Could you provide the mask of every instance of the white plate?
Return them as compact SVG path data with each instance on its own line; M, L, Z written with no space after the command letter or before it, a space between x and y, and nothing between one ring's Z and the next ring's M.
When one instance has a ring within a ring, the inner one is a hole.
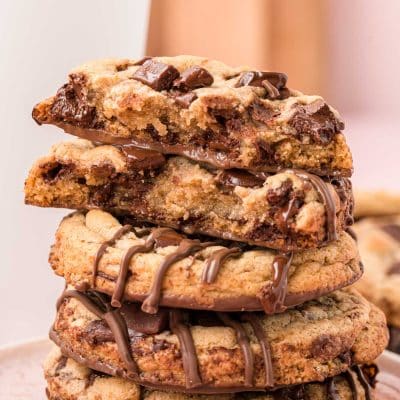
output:
M11 346L0 348L0 400L42 400L46 398L45 393L45 382L43 377L42 366L43 361L52 346L51 342L47 339L39 339ZM400 356L390 352L385 352L378 361L381 372L379 379L380 384L378 386L379 396L379 400L400 400Z

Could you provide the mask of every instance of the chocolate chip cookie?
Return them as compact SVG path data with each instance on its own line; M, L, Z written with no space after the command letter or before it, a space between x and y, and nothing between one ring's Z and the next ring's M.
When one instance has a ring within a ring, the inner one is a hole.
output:
M350 236L343 232L337 240L322 248L305 250L293 253L281 253L269 249L243 245L235 242L219 242L208 238L194 239L167 228L148 227L144 228L123 224L110 214L100 210L93 210L86 213L75 213L63 219L56 234L56 241L52 248L49 259L54 271L75 287L91 288L110 295L114 306L121 306L122 300L145 301L145 307L156 308L162 306L223 311L246 311L263 310L267 313L283 312L287 307L299 304L348 285L357 280L363 274L356 244Z
M55 346L45 361L44 371L48 386L47 393L49 400L81 400L85 399L108 400L294 400L330 400L334 398L338 400L352 400L356 398L360 400L373 400L377 369L374 365L355 367L333 378L328 379L321 383L312 383L284 388L271 392L256 392L209 395L199 395L153 390L138 386L134 382L105 374L90 369L63 355Z
M353 201L351 183L347 178L322 179L304 171L286 170L270 175L255 176L244 171L212 171L183 157L153 158L135 152L129 153L114 146L97 146L83 140L55 145L48 156L38 160L31 170L25 186L26 203L46 207L59 207L77 209L101 208L120 214L130 215L135 219L180 229L187 233L198 233L273 248L292 250L315 247L337 239L338 233L352 223L352 207Z
M129 379L148 387L205 394L210 393L250 391L324 380L344 372L352 365L370 363L381 353L387 344L388 336L384 314L354 291L339 291L272 316L256 313L238 313L186 312L176 309L161 309L155 314L143 313L137 304L125 302L121 309L112 308L108 297L92 291L82 292L68 288L58 301L58 312L50 337L61 349L63 354L88 367L104 373Z
M40 124L53 124L76 136L102 144L129 145L155 150L162 153L179 155L223 169L241 168L267 172L274 172L281 168L300 168L316 174L350 176L352 172L352 157L341 131L344 125L338 113L319 96L309 96L288 88L286 75L282 73L257 71L247 67L232 68L220 62L192 56L146 58L142 60L112 59L95 61L78 67L70 73L68 82L59 89L56 95L37 104L33 111L33 118Z

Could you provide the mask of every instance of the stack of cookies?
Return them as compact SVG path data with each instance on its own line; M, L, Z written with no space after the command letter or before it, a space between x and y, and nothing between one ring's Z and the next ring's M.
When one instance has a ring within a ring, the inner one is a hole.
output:
M372 363L387 345L387 332L384 314L349 286L363 275L356 243L346 231L352 220L351 155L341 132L343 125L338 114L319 96L307 96L288 88L286 74L257 71L247 68L235 68L195 56L133 60L105 60L86 64L71 72L68 82L54 96L38 104L32 112L37 123L54 125L81 139L56 145L32 167L25 185L26 203L44 207L60 207L78 210L61 221L50 255L50 265L66 282L66 288L57 303L57 315L49 336L57 346L44 365L50 400L216 399L372 399L376 368Z

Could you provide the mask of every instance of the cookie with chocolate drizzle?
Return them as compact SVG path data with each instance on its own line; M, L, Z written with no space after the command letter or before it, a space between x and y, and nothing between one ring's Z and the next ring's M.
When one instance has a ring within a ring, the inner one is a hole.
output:
M351 365L368 363L375 359L387 344L387 333L383 314L353 291L337 291L330 295L303 304L282 314L268 315L257 313L240 313L234 314L161 309L155 314L144 313L138 304L125 302L122 308L112 308L109 298L92 291L83 292L68 287L59 300L57 317L49 336L61 349L64 354L97 371L132 380L144 386L193 393L230 393L246 391L256 391L326 379L346 371Z
M185 235L168 228L147 227L143 228L127 224L123 225L111 214L98 210L93 210L86 213L75 213L63 219L56 234L56 241L52 248L49 261L56 274L63 276L69 284L98 290L111 296L111 304L119 308L124 300L143 302L143 310L155 313L159 305L172 307L221 311L247 311L264 310L267 314L272 314L348 285L357 280L362 275L362 268L354 240L344 232L340 234L338 240L320 249L312 249L294 253L288 253L207 238L198 238Z
M339 375L332 379L319 383L311 383L279 389L275 391L262 393L256 392L212 395L196 395L148 389L137 385L133 382L110 376L88 368L76 363L73 359L65 357L58 348L54 347L46 359L44 369L47 382L47 393L49 400L77 400L94 397L98 400L151 400L157 399L168 400L294 400L307 400L311 399L330 400L335 397L339 400L372 400L373 398L377 370L376 366L372 365L351 368L344 373Z

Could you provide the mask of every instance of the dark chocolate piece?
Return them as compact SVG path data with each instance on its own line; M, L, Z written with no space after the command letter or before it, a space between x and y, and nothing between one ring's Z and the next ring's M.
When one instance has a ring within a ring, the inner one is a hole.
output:
M193 92L182 93L180 92L174 92L176 93L171 93L171 95L175 102L179 105L184 108L189 108L190 104L195 100L197 99L197 95Z
M266 180L262 178L258 178L257 176L246 171L231 169L233 170L228 170L222 171L218 173L215 180L225 186L229 186L233 187L237 186L248 187L252 188L255 187L261 187Z
M275 72L251 71L249 71L242 74L237 82L236 87L247 86L252 86L263 87L266 81L277 89L281 89L285 87L287 82L287 75L283 73Z
M144 149L139 148L133 145L127 145L119 146L117 145L126 156L128 160L130 166L135 170L155 169L161 167L166 163L166 159L164 155L159 152L150 150Z
M157 91L168 90L172 87L173 81L179 76L179 72L174 66L158 62L152 59L148 59L135 71L131 79L135 79Z
M289 126L293 127L296 132L295 136L302 140L307 139L318 144L325 145L331 142L335 134L344 129L344 123L337 119L337 118L326 103L321 99L307 105L301 106L297 106L297 110L288 122Z
M173 83L173 87L181 91L188 91L199 88L211 86L214 80L211 74L205 69L199 66L192 66L181 73L180 77L176 79Z

